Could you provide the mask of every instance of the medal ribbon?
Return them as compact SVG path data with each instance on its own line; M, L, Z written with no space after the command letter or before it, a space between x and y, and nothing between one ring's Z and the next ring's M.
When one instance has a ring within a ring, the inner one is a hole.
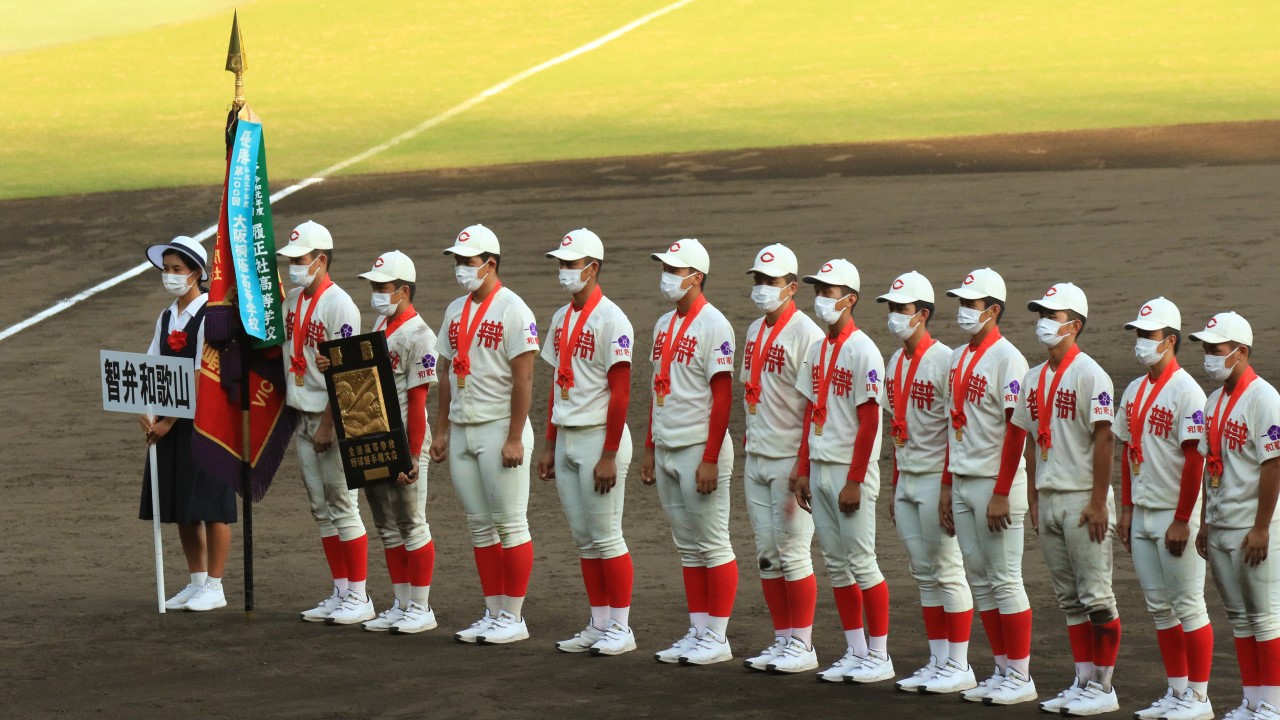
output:
M572 367L572 357L576 349L578 340L587 320L603 296L602 289L598 285L593 291L580 311L577 321L570 334L570 322L573 311L572 303L567 307L561 333L561 337L558 349L558 366L556 383L561 389L562 398L567 398L569 389L574 386L574 373Z
M1211 478L1215 479L1221 478L1224 468L1222 458L1222 443L1226 422L1239 399L1243 396L1246 389L1257 377L1256 372L1250 367L1245 370L1229 400L1224 413L1220 413L1223 399L1227 394L1225 391L1220 395L1208 428L1210 452L1206 462Z
M1130 413L1128 419L1129 431L1131 439L1129 445L1131 466L1136 468L1143 462L1144 458L1141 446L1146 419L1153 404L1173 375L1180 368L1175 358L1169 364L1158 378L1144 404L1143 401L1145 392L1150 382L1150 376L1145 376L1135 396L1133 407L1140 410L1137 414Z
M678 335L673 333L679 313L673 311L666 338L661 355L659 374L654 379L653 391L659 396L659 405L662 398L671 393L670 370L678 337L682 338L693 321L707 303L704 296L700 295L693 303L693 305L681 324L679 330Z
M1001 336L998 327L993 327L989 334L985 337L975 350L970 344L966 346L956 367L952 372L952 378L953 408L951 412L951 424L954 429L960 430L967 425L967 418L964 408L970 382L975 369L980 360L995 342L999 340ZM966 369L965 360L973 349L972 359Z
M834 340L829 337L824 340L818 363L819 379L817 394L817 400L814 405L811 417L812 423L817 427L819 434L827 416L827 396L830 384L841 348L853 332L857 330L854 322L850 321L840 332ZM822 371L828 346L832 348L830 361L825 363L826 371Z
M797 309L793 301L773 325L771 332L762 345L767 322L762 322L757 334L752 352L747 356L750 379L745 385L744 399L752 408L760 402L762 390L761 378L765 351L773 346L774 342L791 319Z
M1041 458L1047 458L1047 452L1052 446L1052 438L1050 405L1055 397L1061 381L1070 365L1079 354L1079 347L1073 344L1067 351L1056 372L1047 395L1045 393L1045 382L1049 368L1049 362L1045 363L1041 371L1035 399L1038 410L1038 432L1037 443L1041 449Z
M452 370L457 378L460 387L464 386L466 377L470 374L470 351L475 336L484 317L497 294L502 288L501 282L497 281L492 291L478 306L475 316L471 318L472 295L468 294L460 317L458 338L455 350L455 357L451 365Z
M303 377L307 368L307 362L303 352L304 343L310 326L312 316L326 290L333 285L332 279L326 276L310 302L304 318L301 311L303 301L306 295L305 291L299 294L295 308L293 330L293 352L290 359L290 371L296 375L299 380Z
M893 399L893 416L892 435L899 447L903 446L909 437L907 422L907 409L914 380L925 353L935 341L931 337L926 330L924 336L918 344L911 358L911 365L907 375L903 378L903 362L907 356L905 350L899 357L895 371L895 379L901 380L901 385L894 388Z

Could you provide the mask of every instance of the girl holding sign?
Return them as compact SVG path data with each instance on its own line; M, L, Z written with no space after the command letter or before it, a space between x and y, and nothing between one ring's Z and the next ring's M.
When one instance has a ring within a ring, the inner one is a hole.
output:
M201 471L194 463L192 452L193 420L168 417L154 418L144 416L139 419L148 445L156 444L160 522L178 524L180 538L190 573L190 583L165 603L167 610L209 611L227 605L221 581L229 550L231 534L229 524L236 521L236 498L233 486ZM149 246L146 257L161 271L164 288L177 299L159 316L148 354L194 359L197 372L201 363L200 353L204 345L204 319L207 296L199 281L208 280L206 250L191 238L180 236L168 243ZM153 517L149 460L144 476L139 518L150 521Z

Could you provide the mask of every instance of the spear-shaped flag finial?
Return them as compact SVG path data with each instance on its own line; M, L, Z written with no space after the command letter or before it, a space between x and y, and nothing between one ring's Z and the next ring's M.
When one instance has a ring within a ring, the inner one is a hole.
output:
M243 75L247 68L247 58L244 48L242 38L238 24L238 11L233 16L233 20L225 70L235 73L235 97L233 101L233 106L237 111L244 107L245 103Z

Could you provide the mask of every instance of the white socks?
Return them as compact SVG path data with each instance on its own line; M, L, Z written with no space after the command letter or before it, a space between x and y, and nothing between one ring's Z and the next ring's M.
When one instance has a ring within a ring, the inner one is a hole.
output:
M624 627L629 627L629 618L630 606L618 608L612 607L608 608L608 614L609 618Z
M999 669L1002 674L1009 667L1009 660L1007 655L994 655L994 664Z
M485 596L484 600L487 611L491 617L496 618L503 608L503 602L504 596L498 595L492 596Z
M949 656L948 651L948 642L944 639L929 639L928 644L934 665L941 667L946 661Z
M1030 663L1030 656L1015 660L1010 658L1007 662L1009 667L1017 671L1024 676L1030 677L1029 667Z
M221 587L221 578L213 577L208 577L205 581L205 586L216 587Z
M969 647L969 641L957 643L948 643L948 657L963 669L969 666L967 654Z
M867 642L870 650L873 650L879 653L887 654L887 635L885 636L869 636Z
M509 596L501 596L502 600L501 606L511 615L517 619L522 619L522 609L525 598Z
M805 643L806 647L812 648L812 626L801 628L792 628L790 633L793 638L798 639Z
M430 608L429 603L430 585L426 586L406 586L409 588L408 597L409 601L416 603L425 608Z
M698 631L699 634L708 627L709 619L710 618L709 613L703 612L697 612L695 613L689 613L690 621L690 626Z
M853 650L855 656L864 658L867 656L868 648L866 639L863 628L844 631L848 647Z
M347 582L348 587L348 591L355 593L362 597L367 597L366 592L366 581L360 581L358 582L352 581Z
M344 597L348 591L349 585L347 578L334 578L333 582L339 596L340 597Z
M608 627L610 616L610 606L591 606L590 611L591 625L599 630L603 630Z
M1207 691L1208 681L1202 682L1187 682L1187 686L1195 692L1199 698L1207 698Z
M1096 666L1091 662L1074 662L1076 675L1079 680L1079 687L1085 687L1088 682L1096 679Z
M723 637L727 631L727 626L729 621L729 617L720 617L708 615L708 619L706 628L714 631L719 635Z
M399 602L402 609L406 607L411 598L411 592L409 583L394 583L392 584L395 599Z
M207 572L194 572L190 574L190 583L199 587L204 585L208 577Z

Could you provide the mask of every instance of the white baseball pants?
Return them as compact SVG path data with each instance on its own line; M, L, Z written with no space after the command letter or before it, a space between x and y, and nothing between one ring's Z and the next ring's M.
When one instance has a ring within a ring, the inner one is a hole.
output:
M426 506L428 491L428 455L425 449L419 457L419 475L417 481L408 485L401 485L393 481L366 486L365 491L375 525L385 550L403 545L409 551L415 551L431 541L430 529L426 519Z
M1115 617L1116 605L1112 584L1113 555L1112 551L1115 523L1114 499L1112 491L1108 490L1107 504L1109 526L1106 538L1100 545L1089 538L1089 527L1079 523L1080 516L1090 501L1092 492L1087 490L1065 492L1045 490L1038 493L1039 519L1039 539L1059 605L1070 626L1091 620L1091 614L1102 613Z
M732 443L727 434L717 459L718 479L717 489L709 494L697 493L696 472L705 451L705 442L680 448L655 448L655 478L660 501L672 527L672 536L684 567L715 567L736 560L729 537L730 491L734 454Z
M300 412L295 442L304 484L310 505L312 515L319 529L321 537L337 536L344 541L355 540L366 533L358 506L358 490L348 490L336 439L329 450L324 453L317 453L313 446L314 437L320 426L323 414Z
M980 612L998 609L1002 615L1018 614L1030 608L1022 577L1022 564L1024 545L1024 522L1028 507L1026 474L1021 469L1015 477L1009 495L1011 526L1000 532L990 532L987 522L987 509L996 483L996 479L971 476L953 476L952 497L953 517L957 539L975 604Z
M945 612L954 613L964 612L972 609L973 601L965 576L963 561L958 541L943 530L939 520L938 508L941 485L941 473L919 474L901 473L895 489L894 506L897 531L907 550L911 572L919 587L922 607L943 606Z
M797 581L813 574L811 549L814 527L812 516L800 509L789 486L789 479L797 458L768 458L748 452L745 460L744 487L750 522L753 528L760 576L766 579L784 578L789 581Z
M1197 507L1189 523L1190 539L1181 557L1175 557L1167 551L1164 541L1165 533L1174 519L1175 509L1157 510L1135 506L1133 510L1130 540L1133 562L1148 608L1159 631L1181 625L1185 633L1194 631L1209 623L1204 594L1206 563L1195 550L1194 542L1199 526L1199 511Z
M1270 536L1267 559L1255 568L1244 563L1244 552L1241 546L1249 528L1221 528L1209 526L1208 562L1236 638L1253 637L1259 642L1280 639L1280 521L1273 521L1269 528Z
M453 485L465 512L468 529L475 547L487 547L500 542L504 548L514 547L531 541L527 518L533 433L528 417L523 419L522 441L524 453L522 466L512 468L503 468L502 451L512 419L504 418L486 423L451 425L448 455Z
M863 591L879 584L885 579L878 566L875 548L876 522L876 504L879 488L878 482L866 482L862 484L860 509L851 514L842 513L838 506L838 497L846 482L850 465L811 461L810 474L811 505L815 530L832 586L843 587L856 583Z
M601 494L595 491L594 469L603 452L606 430L604 425L583 427L562 427L557 430L555 453L556 486L570 530L582 558L593 559L608 559L622 556L628 552L622 533L626 473L632 458L633 447L629 427L624 426L616 456L617 478L615 486L607 493Z

